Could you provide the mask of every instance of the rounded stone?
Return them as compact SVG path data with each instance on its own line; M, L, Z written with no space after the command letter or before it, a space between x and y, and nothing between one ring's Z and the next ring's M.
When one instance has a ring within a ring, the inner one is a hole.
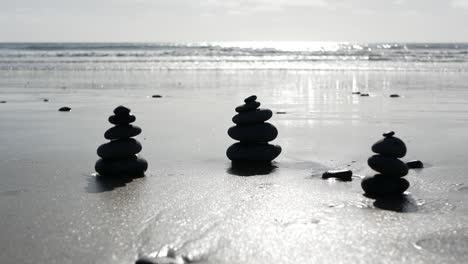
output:
M391 137L386 137L378 141L374 144L372 146L372 151L378 154L380 154L388 156L397 158L401 158L405 156L407 151L407 149L405 143L400 139L399 138L390 136Z
M241 112L252 111L258 108L261 104L258 102L254 101L237 107L236 106L235 111L241 113Z
M157 95L152 95L152 98L162 98L162 95L161 95L155 94Z
M368 160L368 165L374 170L386 176L395 177L405 177L408 173L408 168L405 163L400 160L395 158L382 155L372 155Z
M273 114L271 110L267 109L260 109L257 111L253 111L240 113L236 115L232 118L232 120L235 124L242 125L252 124L265 122L271 118Z
M360 96L362 97L366 97L371 96L367 93L361 93Z
M281 151L281 147L277 145L273 145L266 143L239 143L239 142L232 145L228 148L226 153L228 158L232 161L262 162L269 162L273 160L280 155Z
M59 108L58 111L63 112L67 112L71 111L71 108L66 106Z
M129 124L135 122L136 118L134 115L113 115L109 117L108 121L113 124L118 125L124 125Z
M423 163L419 160L413 160L406 163L406 164L409 169L420 169L424 167Z
M248 97L243 101L246 103L246 104L251 102L255 102L253 101L257 100L257 96L256 95L252 95Z
M392 98L396 98L401 97L397 94L391 94L390 97Z
M116 139L121 139L130 138L139 135L142 131L140 127L131 125L118 125L120 126L116 126L109 129L105 132L104 137L111 140Z
M97 149L97 153L99 157L106 159L118 159L132 156L140 152L142 148L141 144L133 138L125 139L114 140L108 143L103 144Z
M379 174L364 178L361 183L361 187L362 187L366 194L374 196L402 195L408 188L410 184L406 179L402 178L394 179L396 178L389 177Z
M245 125L239 125L229 128L228 134L232 139L237 140L243 142L268 142L274 140L278 134L278 130L272 124L268 123L259 123L261 124Z
M142 176L147 169L148 165L146 160L140 157L134 156L124 159L100 159L96 162L95 167L96 172L103 176L118 176L133 177Z
M119 106L115 108L113 112L115 113L113 114L120 115L129 115L129 114L131 110L128 108L123 106Z

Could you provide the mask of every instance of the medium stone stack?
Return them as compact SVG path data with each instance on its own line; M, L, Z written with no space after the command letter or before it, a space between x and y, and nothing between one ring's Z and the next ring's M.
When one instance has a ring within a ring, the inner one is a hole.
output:
M142 149L141 144L133 138L141 133L141 128L130 124L136 120L135 116L130 114L130 109L123 106L118 106L114 111L115 115L109 116L109 122L115 125L115 126L107 130L103 136L111 141L102 145L97 150L98 157L102 157L95 163L95 170L102 176L136 177L143 176L148 166L146 160L137 155Z
M245 104L237 107L235 111L239 113L233 117L232 120L236 125L228 129L228 134L232 139L241 141L230 146L227 150L227 157L234 162L270 162L276 158L281 152L281 147L277 145L268 144L278 136L278 131L275 126L267 122L273 115L272 111L268 109L259 109L260 103L256 101L257 96L253 95L244 100Z
M373 176L367 177L362 181L361 185L366 194L373 196L383 196L400 195L409 188L409 183L406 179L402 178L408 174L408 168L406 164L398 159L405 156L407 151L405 144L402 140L394 136L395 132L391 131L383 134L384 138L376 143L372 146L372 151L378 154L368 158L368 165L374 170L380 173Z

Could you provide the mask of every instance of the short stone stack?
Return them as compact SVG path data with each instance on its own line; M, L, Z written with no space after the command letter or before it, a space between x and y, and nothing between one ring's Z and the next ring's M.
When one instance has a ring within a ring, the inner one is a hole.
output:
M383 134L384 138L375 143L372 147L372 151L378 154L368 158L368 165L374 170L380 173L373 176L367 177L362 181L361 185L366 194L377 197L382 196L395 196L403 194L409 187L409 183L406 179L402 178L408 174L408 168L406 164L398 159L405 156L407 151L405 144L401 139L394 137L395 133L392 131Z
M130 114L130 109L123 106L119 106L114 110L114 114L108 118L109 122L115 125L115 126L107 130L103 136L111 141L102 145L97 150L98 157L102 157L95 163L95 170L99 175L107 177L126 177L130 178L144 176L144 172L148 169L147 161L137 155L142 149L141 144L133 138L141 133L141 128L130 124L136 120L135 116Z
M235 111L239 113L233 117L232 120L236 125L228 129L228 134L231 138L240 142L235 143L228 148L226 153L228 158L233 162L264 163L269 163L281 154L281 147L277 145L273 145L268 143L276 138L278 134L276 127L266 121L270 119L273 114L271 110L267 109L259 109L260 103L256 101L257 96L253 95L244 100L245 104L237 107Z

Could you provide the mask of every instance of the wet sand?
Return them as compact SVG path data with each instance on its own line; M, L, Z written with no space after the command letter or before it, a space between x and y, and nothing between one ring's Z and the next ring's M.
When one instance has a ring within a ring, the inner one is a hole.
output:
M8 101L0 106L0 225L0 263L133 263L140 256L154 256L168 244L187 260L202 263L460 263L468 260L468 151L468 73L313 71L167 71L145 72L53 72L1 71L0 76L0 100ZM277 112L270 121L279 129L279 137L273 142L282 146L283 151L267 175L245 177L231 165L224 153L233 141L226 135L236 108L250 94L256 94L263 106ZM93 176L97 147L106 141L102 135L111 126L106 119L120 103L130 107L143 131L137 138L144 146L141 155L148 160L149 168L145 177L123 184L103 182ZM362 177L372 173L367 164L371 146L387 130L394 130L406 143L409 152L402 160L421 159L427 168L411 171L407 177L411 185L405 198L397 201L374 200L364 196L360 184ZM355 176L351 182L322 180L321 175L325 170L351 168ZM369 93L369 98L352 95L353 90ZM57 112L58 108L66 105L72 108L69 113ZM161 94L163 98L150 98L154 94ZM389 98L396 92L401 98Z

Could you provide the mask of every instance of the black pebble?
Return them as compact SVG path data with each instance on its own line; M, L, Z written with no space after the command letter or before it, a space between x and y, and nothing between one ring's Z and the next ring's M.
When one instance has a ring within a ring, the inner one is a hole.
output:
M235 111L239 113L248 111L252 111L260 107L261 104L259 102L255 101L253 101L237 107L236 106Z
M412 160L414 161L410 161L406 163L407 167L410 169L420 169L424 167L423 163L419 160Z
M130 109L126 107L122 106L119 106L113 110L114 114L119 115L129 115L130 111Z
M43 98L43 102L49 102L49 99L45 98L44 100Z
M363 97L367 97L370 95L367 93L361 93L360 95Z
M255 102L253 101L257 100L257 96L256 95L252 95L252 96L246 98L244 101L246 104L251 102Z
M109 117L108 121L111 123L115 125L122 125L129 124L135 122L136 118L134 115L113 115Z
M277 111L276 114L287 114L287 112L283 111Z
M358 91L359 92L352 92L353 95L360 95L362 93Z
M64 107L59 108L59 110L57 111L63 112L67 112L71 111L71 108L66 106Z
M401 97L397 94L391 94L390 97L392 98L396 98Z
M162 98L162 95L152 95L152 98Z
M339 179L343 181L351 181L352 179L352 171L350 170L331 170L324 173L323 172L322 178L324 179L335 178Z

